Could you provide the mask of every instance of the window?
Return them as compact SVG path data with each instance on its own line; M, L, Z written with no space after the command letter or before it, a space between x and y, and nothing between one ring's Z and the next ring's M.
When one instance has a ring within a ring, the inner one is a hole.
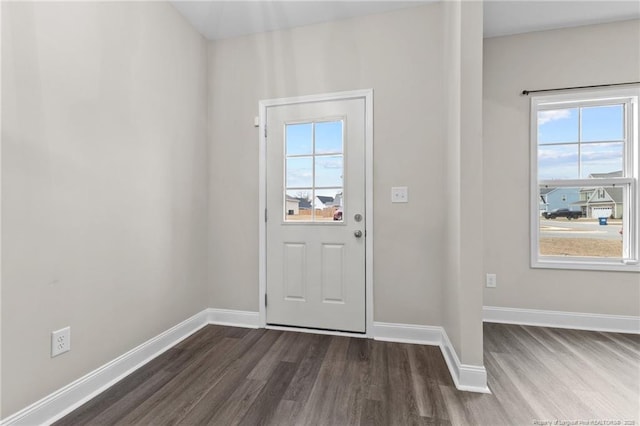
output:
M284 184L285 198L285 222L343 222L344 160L344 151L343 120L285 124L285 180Z
M640 221L639 190L638 101L640 89L634 88L564 95L538 96L531 98L531 267L577 269L639 271L639 235Z

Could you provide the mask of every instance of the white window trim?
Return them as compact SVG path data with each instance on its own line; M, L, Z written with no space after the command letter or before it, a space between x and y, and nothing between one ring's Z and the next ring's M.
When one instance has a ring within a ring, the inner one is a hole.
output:
M638 181L640 172L640 152L638 126L638 101L640 97L640 86L623 89L610 89L575 92L571 94L532 96L530 102L530 228L530 245L531 267L536 268L614 271L640 272L640 198ZM540 214L539 199L539 184L547 184L560 187L582 186L583 180L538 181L538 134L537 111L547 109L554 109L553 104L560 108L567 107L567 103L575 102L577 106L585 106L591 103L601 105L607 103L607 99L613 103L622 101L630 103L631 110L627 112L627 149L631 150L630 155L625 154L626 168L629 172L624 178L598 179L600 185L605 186L615 183L629 186L630 198L624 208L623 217L627 218L624 230L624 238L630 253L630 259L622 259L583 257L539 256L539 218ZM538 107L544 103L543 109ZM633 120L628 119L635 116Z

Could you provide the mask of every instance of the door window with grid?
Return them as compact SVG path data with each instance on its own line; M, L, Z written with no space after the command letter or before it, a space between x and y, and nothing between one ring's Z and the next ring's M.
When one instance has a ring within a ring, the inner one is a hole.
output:
M285 124L285 143L284 222L343 222L344 178L344 120L339 120Z

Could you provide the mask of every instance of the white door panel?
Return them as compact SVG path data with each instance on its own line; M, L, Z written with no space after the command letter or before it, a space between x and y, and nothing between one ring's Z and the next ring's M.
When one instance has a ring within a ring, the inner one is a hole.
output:
M270 324L359 332L365 332L365 166L364 162L365 136L365 99L343 100L267 107L266 180L268 220L266 225L267 291L266 321ZM342 217L335 215L336 211L342 211Z

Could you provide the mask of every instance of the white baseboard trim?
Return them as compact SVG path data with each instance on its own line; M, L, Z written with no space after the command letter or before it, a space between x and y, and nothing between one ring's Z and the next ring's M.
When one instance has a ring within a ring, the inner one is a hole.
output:
M404 343L430 345L435 346L439 346L442 340L442 335L443 331L442 327L392 323L378 322L374 322L374 329L372 335L375 340Z
M640 334L640 317L570 312L540 310L485 306L483 306L483 322L551 327L595 331Z
M259 319L259 312L233 310L209 308L208 310L207 308L208 322L210 324L239 327L250 328L260 328Z
M0 421L0 426L17 425L48 425L61 418L119 381L156 357L208 324L208 312L204 310L179 324L153 338L53 393L12 415Z
M464 391L483 393L490 393L487 383L487 375L484 366L462 364L459 359L455 350L449 339L447 334L443 327L433 326L427 326L404 324L374 322L373 336L375 340L394 342L439 346L455 385L457 389Z
M476 365L462 364L459 359L455 350L446 332L443 328L442 333L442 340L440 348L455 385L458 390L481 393L491 393L487 384L487 374L484 365Z

